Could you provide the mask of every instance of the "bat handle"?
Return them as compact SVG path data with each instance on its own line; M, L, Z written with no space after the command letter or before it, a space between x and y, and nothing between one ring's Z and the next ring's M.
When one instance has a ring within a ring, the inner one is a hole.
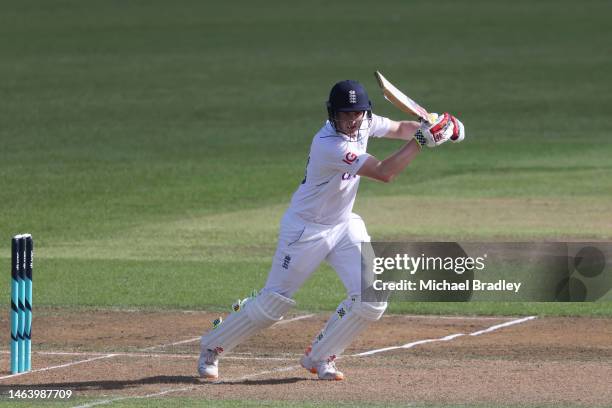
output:
M427 115L426 120L424 117L424 121L428 122L429 124L433 124L437 119L438 117L439 116L434 113L427 113Z

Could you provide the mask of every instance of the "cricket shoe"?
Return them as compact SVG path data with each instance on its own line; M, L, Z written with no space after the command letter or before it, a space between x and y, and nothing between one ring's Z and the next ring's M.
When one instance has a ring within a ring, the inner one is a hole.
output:
M319 379L326 380L339 381L344 379L344 376L342 372L338 370L335 364L335 356L331 356L329 359L320 361L312 361L310 354L312 347L309 346L306 350L304 356L301 358L300 363L304 368L314 374L318 375Z
M206 350L201 352L198 363L198 371L201 378L209 380L214 380L218 379L218 353L213 350Z

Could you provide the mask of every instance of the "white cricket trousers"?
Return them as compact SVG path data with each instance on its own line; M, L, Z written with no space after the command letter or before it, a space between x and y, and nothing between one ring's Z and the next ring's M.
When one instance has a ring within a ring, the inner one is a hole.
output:
M323 260L327 261L335 270L345 287L349 297L359 295L361 291L361 243L371 241L364 223L359 215L353 213L347 221L333 225L325 225L307 222L291 212L287 211L281 221L278 244L273 260L264 291L274 291L290 299Z

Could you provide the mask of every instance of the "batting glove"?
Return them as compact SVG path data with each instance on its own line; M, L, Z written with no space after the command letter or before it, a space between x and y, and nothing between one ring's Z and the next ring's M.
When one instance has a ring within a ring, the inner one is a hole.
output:
M421 147L425 145L431 148L435 147L445 142L450 139L454 132L454 124L451 118L452 116L445 112L443 115L432 114L435 118L432 123L424 122L422 124L415 134L415 138Z
M452 115L451 116L451 120L453 124L453 134L450 138L450 142L458 143L465 139L465 131L463 123L457 119L457 118Z

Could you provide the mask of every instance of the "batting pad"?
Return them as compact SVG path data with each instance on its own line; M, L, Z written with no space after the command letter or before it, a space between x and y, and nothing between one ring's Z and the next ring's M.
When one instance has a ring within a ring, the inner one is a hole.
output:
M361 302L360 297L353 299L342 302L322 332L313 342L312 349L309 355L312 361L319 361L326 360L332 356L339 356L348 346L371 322L379 320L388 306L386 302Z
M246 302L238 312L231 313L219 326L202 336L201 341L201 350L215 350L220 354L229 351L261 329L268 327L281 320L283 316L289 309L295 305L295 301L274 292L265 292Z

